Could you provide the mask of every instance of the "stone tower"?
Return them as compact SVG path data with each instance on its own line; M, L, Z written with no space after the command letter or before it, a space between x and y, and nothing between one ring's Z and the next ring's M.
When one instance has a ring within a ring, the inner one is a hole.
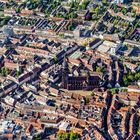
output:
M68 78L69 68L68 63L65 57L62 65L62 79L61 83L62 81L61 86L63 88L67 88Z

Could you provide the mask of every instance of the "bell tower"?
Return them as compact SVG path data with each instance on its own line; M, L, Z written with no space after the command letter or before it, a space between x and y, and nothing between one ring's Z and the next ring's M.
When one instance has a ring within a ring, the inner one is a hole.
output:
M62 88L66 89L67 87L68 82L68 78L69 68L68 63L66 59L67 58L64 58L62 66L62 83L61 84Z

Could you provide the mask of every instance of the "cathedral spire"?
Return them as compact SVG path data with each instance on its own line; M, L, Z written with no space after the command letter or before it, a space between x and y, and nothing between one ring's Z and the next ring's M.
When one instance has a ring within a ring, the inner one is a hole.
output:
M65 70L68 69L68 64L67 59L68 58L64 57L62 68Z

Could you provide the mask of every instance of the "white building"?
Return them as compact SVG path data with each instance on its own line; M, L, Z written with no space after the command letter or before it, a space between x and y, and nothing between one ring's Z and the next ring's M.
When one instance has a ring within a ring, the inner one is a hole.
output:
M59 127L60 132L61 131L66 131L64 132L70 131L70 127L71 128L69 123L67 122L62 122Z
M113 3L118 3L116 4L124 3L124 0L114 0Z
M99 52L111 54L112 55L116 55L116 52L121 48L121 44L119 44L109 41L104 41L97 49Z

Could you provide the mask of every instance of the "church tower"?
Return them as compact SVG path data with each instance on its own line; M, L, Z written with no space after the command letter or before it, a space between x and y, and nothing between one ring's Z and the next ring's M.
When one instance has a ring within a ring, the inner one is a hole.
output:
M67 88L68 81L68 77L69 69L68 63L66 59L65 57L62 65L62 80L61 87L65 89Z

